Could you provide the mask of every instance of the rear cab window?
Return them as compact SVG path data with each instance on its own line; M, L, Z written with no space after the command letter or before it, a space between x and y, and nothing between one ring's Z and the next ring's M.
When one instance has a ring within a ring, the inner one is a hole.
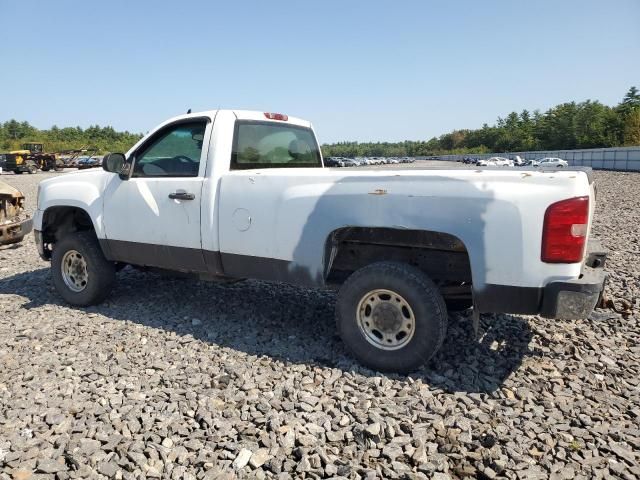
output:
M309 128L301 126L283 123L247 120L237 120L235 125L231 165L232 170L272 168L303 168L322 167L320 152L313 131Z

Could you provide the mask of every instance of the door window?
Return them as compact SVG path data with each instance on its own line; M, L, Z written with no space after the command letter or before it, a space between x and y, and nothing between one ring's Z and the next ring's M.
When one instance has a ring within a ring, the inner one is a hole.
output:
M135 156L134 162L133 177L196 177L198 173L207 120L199 120L171 125L156 134Z

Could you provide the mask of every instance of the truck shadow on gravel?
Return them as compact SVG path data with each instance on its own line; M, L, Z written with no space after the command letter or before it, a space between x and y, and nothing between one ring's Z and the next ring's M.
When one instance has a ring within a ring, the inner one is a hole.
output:
M99 314L109 320L134 323L158 330L150 335L172 332L180 336L192 336L195 340L256 356L267 356L283 364L303 364L326 368L335 368L367 376L378 376L382 374L362 367L349 356L336 332L334 317L335 292L311 290L293 286L255 281L244 281L231 284L215 284L187 279L169 278L128 268L119 273L117 286L104 304L84 309L71 307L65 304L53 289L48 267L3 278L0 282L0 295L18 295L28 300L19 307L26 310L58 306L82 312ZM450 314L448 333L443 347L427 365L409 376L415 380L420 379L431 387L450 392L469 392L490 393L500 388L504 382L521 364L525 356L538 355L528 347L533 334L525 318L508 315L484 316L481 323L481 341L474 341L471 323L464 314ZM389 378L400 380L407 379L405 375L387 374ZM64 315L64 310L55 308L56 315Z

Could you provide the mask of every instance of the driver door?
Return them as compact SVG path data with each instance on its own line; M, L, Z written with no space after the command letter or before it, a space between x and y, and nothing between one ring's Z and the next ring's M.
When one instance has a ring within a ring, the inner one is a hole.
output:
M106 249L113 260L139 265L186 271L206 271L201 243L200 216L201 196L210 131L210 121L207 117L169 124L155 133L126 159L131 163L129 178L124 180L116 174L108 181L103 197L103 223L106 236Z

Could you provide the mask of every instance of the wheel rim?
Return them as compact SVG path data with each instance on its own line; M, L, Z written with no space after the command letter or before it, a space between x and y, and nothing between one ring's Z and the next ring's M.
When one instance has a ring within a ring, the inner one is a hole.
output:
M84 290L88 283L88 273L86 260L84 258L77 250L69 250L64 255L62 260L61 271L63 279L69 289L75 292L80 292Z
M357 314L357 319L360 330L368 342L378 348L385 350L396 350L404 347L411 341L415 332L415 317L412 309L408 302L398 293L384 289L376 289L363 296L358 305Z

